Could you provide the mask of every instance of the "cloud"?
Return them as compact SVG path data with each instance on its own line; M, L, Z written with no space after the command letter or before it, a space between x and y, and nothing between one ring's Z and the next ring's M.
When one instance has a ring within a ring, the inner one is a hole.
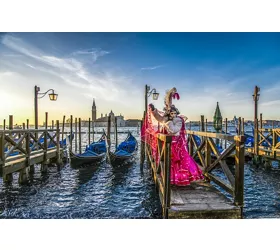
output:
M133 79L123 73L117 72L112 69L101 68L101 66L96 63L94 68L88 66L87 61L84 55L92 56L94 62L98 62L98 58L111 53L99 48L95 49L93 48L71 52L68 57L60 57L49 53L40 49L34 45L25 41L20 38L13 35L7 34L2 40L3 45L10 50L9 53L21 55L21 59L15 58L6 58L5 62L5 66L9 69L32 79L40 80L42 86L44 81L47 85L54 84L55 88L61 91L77 95L83 98L88 98L95 97L103 102L109 102L105 106L114 104L117 109L118 104L125 106L139 96L139 92L136 86L132 84ZM66 83L70 88L65 87Z
M142 70L153 70L159 68L164 67L164 65L156 65L158 66L150 67L146 67L140 69Z
M276 107L280 105L280 100L272 100L274 101L263 102L265 103L260 103L260 106L271 106Z
M108 54L110 54L110 52L103 50L100 48L93 48L89 49L79 50L72 53L73 56L80 55L90 55L92 58L94 63L95 62L96 62L98 58L104 56Z

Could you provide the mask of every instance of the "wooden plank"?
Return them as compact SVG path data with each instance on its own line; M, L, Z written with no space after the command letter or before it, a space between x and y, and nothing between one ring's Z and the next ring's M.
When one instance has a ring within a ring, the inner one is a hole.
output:
M213 138L224 139L230 141L234 141L234 136L222 134L210 132L204 132L196 131L186 130L186 134L191 134L195 135L208 137Z
M3 174L8 174L16 172L26 167L25 161L26 163L26 158L25 156L21 156L23 157L12 160L14 159L9 159L13 157L9 157L7 162L6 163L3 169ZM44 152L41 151L41 152L35 155L30 156L30 161L29 159L30 165L32 165L42 163L44 159ZM56 149L53 149L48 151L47 158L48 159L56 158L56 153L57 155Z
M233 204L234 203L221 193L209 183L200 181L196 182L192 182L191 185L184 187L180 187L176 186L171 188L171 205L168 211L168 217L171 218L241 218L242 216L240 207Z
M184 201L182 200L182 196L181 198L179 191L178 193L177 190L173 189L171 189L171 197L170 201L171 199L170 205L176 205L180 204L180 205L184 204Z

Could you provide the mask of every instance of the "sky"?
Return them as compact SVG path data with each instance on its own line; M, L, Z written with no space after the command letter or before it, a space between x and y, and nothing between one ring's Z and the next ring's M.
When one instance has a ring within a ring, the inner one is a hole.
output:
M58 95L57 101L53 102L46 96L39 100L39 124L43 123L46 111L49 115L49 120L62 120L63 115L87 119L91 117L91 105L94 97L97 108L97 118L112 111L117 115L122 114L125 119L142 119L144 108L144 95L145 83L160 93L159 99L155 102L150 95L148 102L154 104L156 108L163 109L163 99L167 90L176 87L181 99L173 101L177 108L192 121L200 119L200 115L204 115L208 121L212 120L218 101L223 118L232 119L234 115L252 120L254 115L254 104L252 96L256 84L260 89L259 112L263 113L263 119L280 119L279 105L280 101L280 33L236 33L232 32L224 33L186 32L178 33L174 32L158 33L154 32L144 33L137 32L133 33L61 33L0 33L0 98L1 102L0 111L0 123L10 115L14 115L14 122L19 124L29 119L31 124L34 124L34 85L40 86L41 93L53 88Z

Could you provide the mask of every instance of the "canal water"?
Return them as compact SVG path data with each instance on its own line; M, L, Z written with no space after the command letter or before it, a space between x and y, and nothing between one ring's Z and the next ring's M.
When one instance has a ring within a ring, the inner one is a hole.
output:
M146 218L155 219L162 218L160 203L151 175L150 169L146 166L141 169L139 163L140 147L135 162L127 166L113 167L106 163L97 166L91 166L80 168L74 168L68 163L59 169L57 166L50 166L47 173L41 174L39 165L35 165L35 173L27 185L19 185L17 182L17 174L14 174L14 181L10 184L5 184L0 177L0 218L27 218L31 219L40 218L63 218L67 219L76 218L118 218L122 219L127 218ZM269 171L261 167L256 167L246 163L245 170L245 195L244 218L276 218L280 217L280 168L276 163ZM140 140L138 128L120 128L119 131L124 132L130 130L135 137ZM84 149L88 141L88 134L84 132L82 139ZM126 133L120 133L117 140L120 142L126 138ZM96 140L101 135L94 135ZM110 138L114 141L114 135Z

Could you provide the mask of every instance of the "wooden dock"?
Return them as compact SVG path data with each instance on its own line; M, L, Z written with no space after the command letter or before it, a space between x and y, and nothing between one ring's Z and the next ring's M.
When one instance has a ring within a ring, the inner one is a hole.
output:
M223 195L220 191L213 187L210 183L202 181L194 182L190 185L185 187L171 187L171 195L170 208L168 208L168 218L173 219L171 218L206 219L235 218L242 218L242 209L238 206L234 205L230 199Z
M19 129L15 130L13 129L0 131L0 175L5 182L11 182L13 179L13 173L19 172L19 183L23 183L27 181L29 173L34 171L34 164L41 164L41 171L43 172L47 171L47 167L49 163L53 162L58 164L62 164L63 150L60 145L60 136L59 123L57 120L57 130L45 129Z
M242 218L243 205L244 199L244 163L245 159L244 150L244 136L240 135L235 136L208 132L192 131L187 131L188 135L189 148L189 152L201 168L205 177L204 181L193 182L190 186L182 187L174 186L170 184L171 150L172 136L161 134L146 134L146 146L143 141L140 149L145 150L147 157L147 162L151 167L154 180L158 190L163 212L163 218L199 218L203 219L212 218ZM213 138L231 141L231 145L221 154L219 152L214 142ZM235 156L234 172L231 171L225 159L234 152ZM216 168L223 171L224 179L212 172ZM214 183L217 185L232 197L231 199L227 198L224 194L213 185ZM201 136L203 139L201 144L198 146L193 135ZM157 148L153 148L149 142L157 140ZM143 164L144 155L141 156L141 164ZM212 158L213 153L216 158L213 162Z
M257 165L263 164L266 168L270 168L272 165L272 161L278 161L278 165L280 162L280 129L278 128L264 129L266 128L258 128L258 119L255 124L256 124L256 127L254 131L254 143L253 147L246 148L246 152L252 159L253 157L253 163Z

